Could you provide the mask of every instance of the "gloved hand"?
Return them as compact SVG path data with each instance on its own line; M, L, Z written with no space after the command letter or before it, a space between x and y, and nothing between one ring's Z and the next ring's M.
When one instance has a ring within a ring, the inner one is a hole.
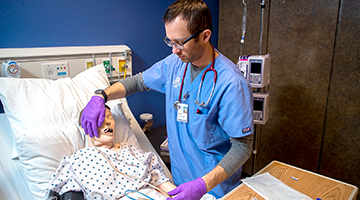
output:
M102 97L98 96L92 96L91 100L88 103L84 109L82 113L81 120L81 125L85 132L85 134L88 134L91 138L95 135L97 137L99 136L98 129L98 127L102 126L102 124L105 118L105 101Z
M207 190L205 182L201 177L200 177L195 180L188 182L182 184L173 190L167 193L171 196L178 195L175 197L171 199L169 198L165 199L167 200L184 200L182 199L191 200L197 200L201 199L204 194L206 194Z

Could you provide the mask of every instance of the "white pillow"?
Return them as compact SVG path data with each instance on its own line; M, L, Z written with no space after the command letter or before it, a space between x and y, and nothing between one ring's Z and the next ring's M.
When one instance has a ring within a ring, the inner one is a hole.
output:
M84 137L81 133L80 135L76 122L63 127L54 129L34 131L30 134L21 132L15 137L15 142L21 163L28 181L29 188L35 199L45 199L45 191L52 176L55 172L59 164L63 157L68 156L80 149L85 147Z
M72 78L65 78L54 81L45 79L27 79L5 78L0 78L0 98L3 104L6 115L8 119L14 128L14 133L20 132L30 134L35 133L41 130L45 130L62 127L77 121L79 113L85 106L90 99L96 89L109 87L109 82L103 66L99 65L83 72Z

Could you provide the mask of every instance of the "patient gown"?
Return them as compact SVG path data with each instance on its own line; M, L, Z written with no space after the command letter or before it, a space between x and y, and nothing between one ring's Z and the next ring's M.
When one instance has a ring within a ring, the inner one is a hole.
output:
M80 150L68 157L64 157L49 184L46 194L52 191L62 194L68 191L83 191L85 199L116 199L125 195L125 191L130 190L138 190L147 186L145 183L126 177L115 171L104 157L93 147L89 147ZM124 142L120 144L120 148L118 152L113 151L105 148L98 148L114 165L119 171L136 177L157 186L169 180L165 175L163 169L156 156L151 152L145 152L138 147Z

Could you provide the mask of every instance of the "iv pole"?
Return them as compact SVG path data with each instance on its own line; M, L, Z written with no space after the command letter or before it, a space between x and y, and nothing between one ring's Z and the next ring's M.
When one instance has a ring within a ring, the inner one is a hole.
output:
M265 5L267 2L267 0L261 0L261 4L260 2L261 8L261 18L260 33L260 40L259 51L259 55L261 55L262 45L263 30L264 24L264 15Z
M253 153L252 174L254 174L257 170L257 161L256 163L257 157L257 151L259 148L259 143L262 126L259 124L254 124L254 132ZM259 55L261 55L262 49L263 27L264 29L264 14L265 6L267 2L267 0L260 0L261 10L261 15L260 34ZM265 91L268 91L268 89L266 85ZM261 91L262 92L264 92L264 88L262 88ZM257 92L260 92L260 91L259 88Z
M257 156L257 152L259 149L260 144L259 139L260 141L260 135L262 131L262 128L261 124L254 124L254 132L253 151L252 170L252 174L254 174L257 170L257 161L256 163ZM264 23L264 16L265 6L268 1L269 0L260 0L261 10L261 15L260 34L259 55L261 56L262 52L262 48ZM242 32L242 37L241 44L242 46L244 42L244 38L246 27L246 7L249 3L245 0L243 0L244 8L244 12ZM269 85L266 85L266 86L262 88L258 88L256 92L265 93L269 92ZM278 5L283 5L285 2L285 0L278 0ZM240 56L241 56L243 49L241 45L241 51Z

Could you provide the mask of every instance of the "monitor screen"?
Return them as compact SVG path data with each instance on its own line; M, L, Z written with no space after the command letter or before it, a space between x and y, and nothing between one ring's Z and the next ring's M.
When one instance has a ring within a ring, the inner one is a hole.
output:
M263 111L263 105L264 101L262 100L254 100L254 110L259 111Z
M251 63L251 73L254 73L261 74L261 68L262 64L260 63Z

